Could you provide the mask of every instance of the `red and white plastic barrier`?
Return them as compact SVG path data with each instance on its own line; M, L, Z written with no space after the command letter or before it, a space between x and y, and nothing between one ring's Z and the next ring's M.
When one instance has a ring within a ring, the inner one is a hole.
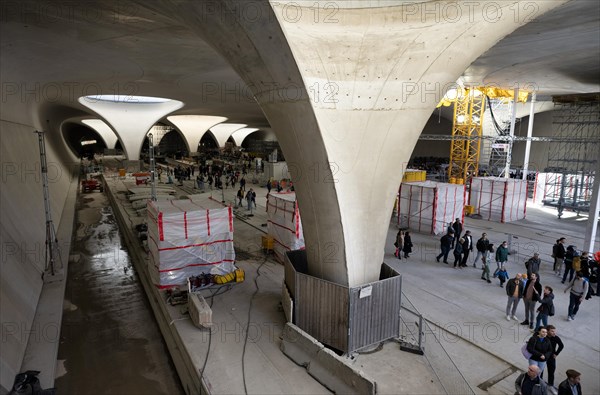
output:
M267 227L268 233L274 240L273 248L277 257L282 260L285 253L289 251L304 249L305 245L301 221L295 194L293 191L286 193L270 193L267 198L267 205L266 210L268 214Z
M469 204L474 207L475 214L481 215L482 219L500 222L511 222L525 218L526 214L527 192L527 181L519 179L511 179L492 177L474 177L471 181L469 200Z
M150 251L149 270L153 283L160 287L166 287L186 284L188 278L202 273L225 274L235 270L235 252L233 244L233 216L231 207L223 207L216 204L210 207L206 207L197 202L189 200L179 200L148 202L148 246Z
M414 231L438 235L447 232L448 223L453 222L457 218L463 219L465 200L465 185L442 183L431 181L418 182L402 183L399 190L398 213L398 225L402 228L407 228Z

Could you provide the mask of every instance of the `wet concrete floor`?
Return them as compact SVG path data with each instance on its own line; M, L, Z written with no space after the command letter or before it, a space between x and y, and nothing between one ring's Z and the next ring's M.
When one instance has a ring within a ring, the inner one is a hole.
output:
M155 319L121 238L110 204L103 193L95 191L78 196L76 233L73 237L73 247L70 259L58 358L57 378L55 384L59 394L180 394L184 393Z

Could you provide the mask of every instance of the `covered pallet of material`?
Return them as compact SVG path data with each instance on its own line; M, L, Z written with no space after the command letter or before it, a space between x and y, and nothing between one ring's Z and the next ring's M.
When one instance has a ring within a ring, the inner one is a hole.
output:
M268 218L267 225L268 233L273 239L273 250L277 257L282 261L285 254L288 251L304 249L304 240L301 221L295 194L293 191L286 193L269 193L267 201L267 210Z
M423 233L438 235L446 232L448 224L458 218L463 218L465 202L465 186L431 181L402 183L399 190L398 207L398 223L400 227Z
M154 284L159 287L166 287L182 285L186 284L189 277L204 273L219 274L225 274L235 270L235 252L233 244L233 216L231 207L223 207L216 203L187 200L149 201L147 208L148 222L148 246L150 251L149 266L149 273Z
M527 181L519 179L511 179L492 177L474 177L471 181L469 200L469 205L473 206L475 214L480 215L483 219L500 222L510 222L525 218L526 213L527 191Z

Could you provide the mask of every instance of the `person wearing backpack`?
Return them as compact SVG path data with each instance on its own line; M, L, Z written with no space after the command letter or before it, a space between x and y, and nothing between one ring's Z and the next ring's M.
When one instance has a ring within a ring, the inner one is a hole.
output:
M541 326L540 323L543 323L543 327L547 327L548 323L548 316L554 316L554 308L553 301L554 297L553 290L549 285L544 287L543 295L540 301L540 305L537 309L538 315L537 313L535 329L537 332Z
M567 320L570 321L574 320L577 313L580 305L586 295L588 290L589 284L587 280L583 278L583 274L579 270L576 274L575 278L564 291L564 293L570 290L570 301L568 309L568 316Z
M571 245L567 247L565 255L564 264L565 265L564 272L561 283L564 284L566 280L567 274L569 274L569 282L573 281L573 276L574 272L573 263L575 256L580 256L574 245Z

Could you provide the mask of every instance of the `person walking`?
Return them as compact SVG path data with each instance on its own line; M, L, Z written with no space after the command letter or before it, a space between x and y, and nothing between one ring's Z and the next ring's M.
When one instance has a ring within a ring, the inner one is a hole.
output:
M459 268L462 268L462 262L463 246L464 240L465 239L461 238L456 242L456 244L453 251L454 259L454 268L457 268L457 264Z
M545 327L541 327L528 341L527 346L527 351L532 355L529 359L529 365L538 365L540 374L544 371L546 364L547 360L551 357L552 353L552 347L550 342L547 338L547 330Z
M515 381L515 388L516 390L515 395L547 395L547 384L540 377L540 371L537 365L529 365L527 372L520 374Z
M463 248L463 256L461 264L462 267L467 267L467 261L471 250L472 252L473 250L473 242L472 238L471 233L468 229L465 233L464 237Z
M412 249L413 245L410 234L408 231L404 233L404 241L403 245L402 250L404 254L404 258L409 258L409 254L412 253Z
M503 287L505 282L508 281L509 277L509 275L504 265L500 267L502 268L496 270L495 276L497 276L499 280L499 286L502 287Z
M247 210L251 210L252 208L252 199L253 191L251 187L246 194L245 198L247 202Z
M538 313L536 319L535 330L537 331L541 326L541 322L545 328L548 324L548 317L554 315L554 306L553 301L554 297L553 290L549 285L544 287L543 295L540 301L540 305L537 310Z
M582 390L580 382L581 378L581 373L572 369L566 370L567 379L560 383L558 387L558 395L582 395Z
M520 325L528 325L530 329L533 329L534 321L534 317L536 305L542 294L542 288L541 284L537 280L537 276L532 273L525 285L523 298L525 306L525 320Z
M581 271L578 271L575 278L568 286L564 291L564 293L570 290L570 301L568 309L568 316L567 320L570 321L574 320L577 313L580 305L584 298L587 294L589 285L587 280L584 279Z
M493 244L488 244L487 247L486 251L483 252L482 259L482 275L480 279L485 280L489 283L491 283L490 276L489 261L490 263L491 256L494 251L493 246Z
M507 242L503 241L496 251L495 260L496 260L497 268L499 269L507 263L508 259L509 252L507 246Z
M396 248L395 252L395 256L399 259L401 259L402 252L404 245L404 233L402 230L398 230L398 232L396 236L396 241L395 239L394 245Z
M563 350L564 346L563 342L557 334L556 328L552 325L548 325L546 328L548 332L548 336L547 337L551 344L552 348L552 354L548 360L546 366L548 371L547 382L550 388L550 391L556 394L558 390L554 383L554 376L556 368L556 360L561 351Z
M461 238L461 234L463 229L463 225L460 220L459 218L456 218L454 223L452 225L452 230L453 228L455 238L458 240Z
M242 203L244 196L244 194L242 188L240 187L238 191L236 196L238 200L238 204L237 207L242 207L243 203Z
M574 257L579 255L574 245L569 245L566 250L564 261L564 271L561 283L564 284L566 280L567 275L569 275L569 282L573 281L573 276L574 272L573 263Z
M450 231L450 232L443 236L440 240L440 245L441 253L436 257L436 261L440 263L440 258L444 257L443 258L443 263L448 264L447 258L450 251L452 247L454 239L453 231Z
M483 254L487 251L487 247L490 243L488 239L487 238L487 234L483 233L481 238L477 241L476 246L477 253L472 267L476 268L476 264L479 258L483 256ZM488 263L489 265L489 261L488 259Z
M564 246L566 239L565 237L561 237L561 238L557 240L555 245L553 246L552 255L554 259L553 271L557 276L561 276L561 271L565 256L566 250Z
M519 272L514 278L509 280L506 286L506 292L508 299L506 309L506 318L509 322L512 319L518 321L518 318L516 316L517 307L519 303L523 296L524 288L523 284L521 280L521 275Z

